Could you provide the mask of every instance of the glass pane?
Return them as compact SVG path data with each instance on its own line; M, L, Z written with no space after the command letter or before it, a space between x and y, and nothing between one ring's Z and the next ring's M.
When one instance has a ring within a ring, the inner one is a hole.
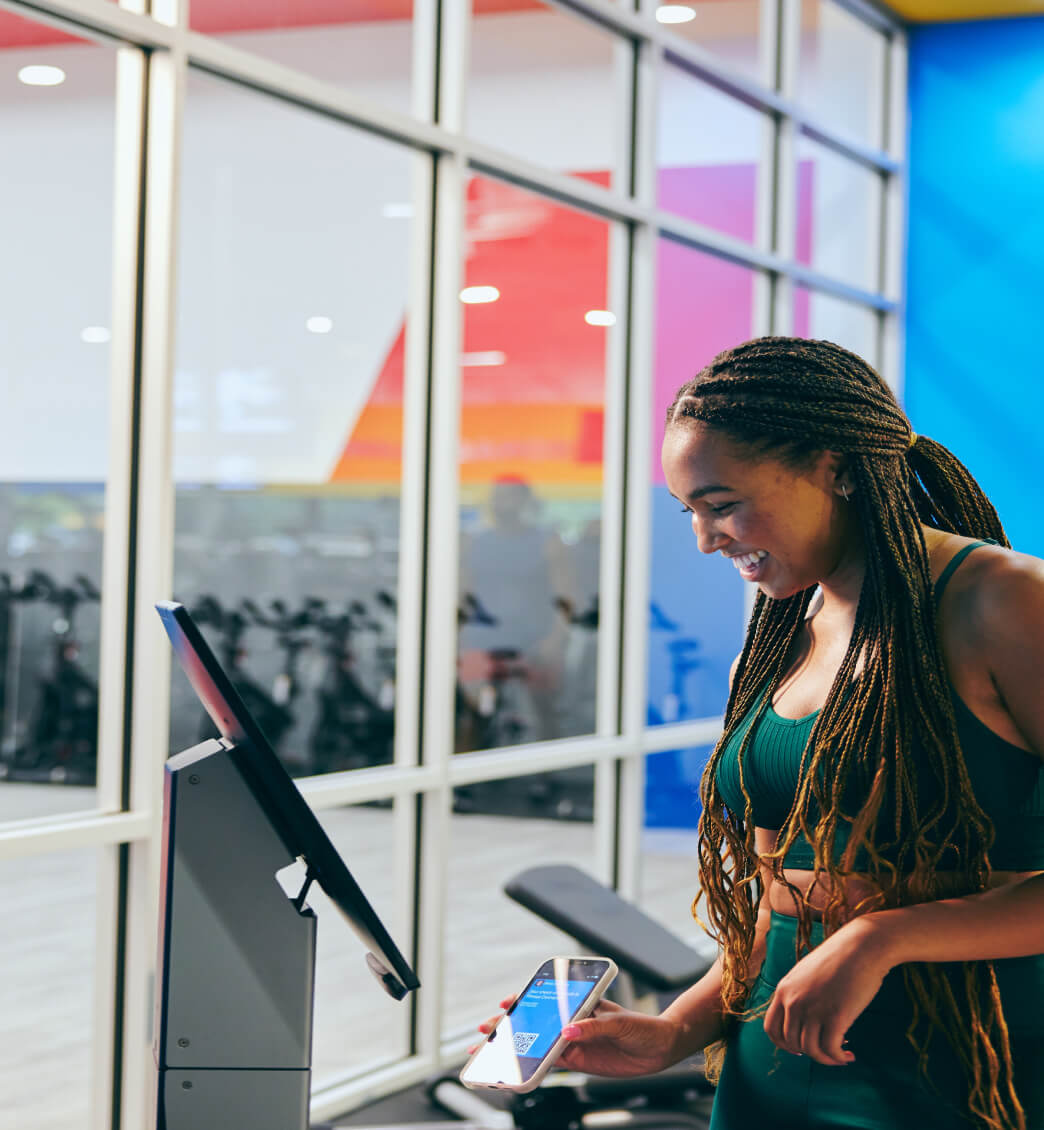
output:
M717 946L704 932L692 915L692 905L699 891L698 876L697 829L700 810L698 792L700 779L713 747L705 746L677 753L659 753L646 756L647 781L663 775L665 766L670 765L679 799L673 811L662 805L655 810L647 810L646 826L642 838L639 906L655 919L700 953L712 958L716 956ZM701 903L700 915L707 922L706 910Z
M105 489L109 466L108 440L115 80L115 52L6 12L0 12L0 37L5 79L0 96L4 140L0 160L0 239L5 267L0 275L0 376L5 410L0 418L0 742L1 818L18 818L93 806L97 753L99 623ZM73 794L58 786L79 786Z
M482 4L474 0L467 94L467 132L476 139L528 161L605 185L613 184L626 157L626 139L620 125L629 109L632 47L590 21L531 0Z
M464 292L460 474L462 486L459 663L456 749L472 750L580 734L594 730L605 382L610 337L622 331L607 304L611 224L511 186L475 177L468 187L466 288Z
M688 517L667 489L660 462L666 412L678 389L721 351L752 337L755 272L662 238L658 247L656 353L652 486L651 600L649 626L648 722L654 724L720 715L727 696L728 670L743 641L745 584L722 556L700 554ZM659 803L647 796L647 806Z
M695 43L719 57L720 61L769 87L774 82L767 47L760 40L760 0L687 0L683 3L664 3L655 6L656 19L677 35Z
M886 41L883 35L830 0L803 0L800 57L797 72L797 98L825 125L873 146L881 146L883 138L883 114Z
M354 94L404 114L411 111L411 76L413 41L413 0L265 0L253 3L230 3L226 0L190 0L189 26L245 50L350 90Z
M796 336L829 340L859 355L875 368L879 366L879 317L877 311L797 286L794 295L794 332Z
M798 142L798 204L796 254L798 261L840 280L870 291L878 290L881 256L881 204L882 182L880 175L803 136Z
M495 815L481 810L452 816L447 885L447 931L445 952L443 1037L459 1037L490 1015L504 996L520 989L539 963L552 955L569 955L575 947L556 929L504 895L503 884L529 867L567 862L593 874L595 853L593 824L529 815L531 794L547 790L581 793L583 780L593 782L593 768L585 768L498 781L480 787L514 800L514 813L506 812L507 802L500 801ZM590 812L592 791L587 791L587 805Z
M0 1124L20 1130L60 1130L88 1124L96 952L97 882L98 852L87 850L57 853L0 862L0 898L9 927L0 932L0 1048Z
M770 152L773 127L768 118L674 66L666 66L662 74L657 160L657 202L661 208L701 223L739 239L760 244L765 242L768 233L755 231L758 176L766 174L759 164L762 152Z
M392 759L403 371L414 161L423 160L392 144L233 85L191 74L187 100L180 255L174 452L176 484L175 591L197 617L289 771L299 774L383 764ZM186 748L204 733L201 712L180 674L173 685L172 749Z
M318 916L312 1087L317 1090L348 1074L352 1075L406 1055L409 1004L392 1001L376 983L365 962L365 947L318 885L311 886L307 900ZM402 844L396 833L397 812L391 800L320 811L318 818L407 962L412 948L395 881Z

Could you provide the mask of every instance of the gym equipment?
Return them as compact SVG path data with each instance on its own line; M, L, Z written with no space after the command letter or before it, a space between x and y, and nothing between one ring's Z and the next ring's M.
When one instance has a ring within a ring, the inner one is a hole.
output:
M239 609L227 609L212 595L206 594L200 597L191 613L197 623L212 626L219 635L219 654L221 663L247 708L273 747L278 749L283 738L294 725L295 717L287 705L279 702L247 672L244 663L246 651L242 641L250 622ZM198 734L200 740L216 737L217 730L209 716L204 713Z
M22 594L23 598L36 598L55 606L57 614L51 624L53 657L50 668L39 685L25 746L15 752L15 762L19 769L42 771L47 780L66 783L93 783L96 771L98 718L98 683L79 663L79 645L75 631L76 611L83 602L100 600L100 592L86 576L77 575L72 585L62 586L42 571L33 571Z
M329 613L322 601L313 601L311 622L323 639L322 652L327 665L316 694L318 714L308 742L311 772L320 773L390 764L394 753L394 692L387 707L362 684L355 670L355 658L351 645L352 635L361 630L381 631L380 624L367 618L366 606L354 600L343 613Z

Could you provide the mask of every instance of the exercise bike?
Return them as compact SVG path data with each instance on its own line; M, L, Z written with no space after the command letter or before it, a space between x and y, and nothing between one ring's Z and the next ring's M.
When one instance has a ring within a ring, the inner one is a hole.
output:
M246 671L244 664L246 652L242 641L250 622L239 609L225 609L213 595L203 595L190 612L198 624L212 626L220 637L216 648L222 665L245 704L272 746L277 751L282 740L295 723L295 717L287 704L278 701ZM197 740L204 741L218 736L217 730L209 716L203 714Z
M318 774L392 763L394 751L394 695L387 706L361 683L355 669L355 657L351 645L352 636L359 630L380 630L380 625L368 618L366 608L360 601L353 601L344 612L328 613L323 602L315 601L312 608L312 623L322 638L326 669L317 692L318 715L308 743L311 771Z
M57 614L51 624L53 657L50 669L40 683L26 745L16 753L15 762L19 768L44 772L50 781L86 784L94 781L96 772L98 721L98 684L79 662L80 646L75 633L75 620L78 607L84 602L101 600L99 591L87 576L78 575L72 585L61 586L45 573L33 570L22 594L55 606Z

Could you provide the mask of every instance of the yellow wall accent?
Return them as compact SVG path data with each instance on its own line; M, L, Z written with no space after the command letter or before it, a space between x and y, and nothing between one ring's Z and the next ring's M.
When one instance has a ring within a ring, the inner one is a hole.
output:
M970 20L1034 14L1044 15L1044 0L888 0L888 7L901 17L914 22Z

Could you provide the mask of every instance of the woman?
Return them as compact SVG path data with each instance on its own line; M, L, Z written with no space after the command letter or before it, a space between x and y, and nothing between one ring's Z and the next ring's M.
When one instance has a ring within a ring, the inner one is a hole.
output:
M743 649L734 666L723 734L703 776L699 850L700 888L721 953L711 971L656 1018L603 1003L593 1018L571 1026L563 1066L604 1075L656 1072L706 1047L708 1075L718 1081L711 1130L797 1130L802 1127L1044 1129L1044 786L1044 561L1011 551L994 509L964 467L941 444L915 435L890 390L867 363L830 342L764 337L725 352L680 390L669 410L662 457L667 484L690 517L701 551L724 553L759 590Z

